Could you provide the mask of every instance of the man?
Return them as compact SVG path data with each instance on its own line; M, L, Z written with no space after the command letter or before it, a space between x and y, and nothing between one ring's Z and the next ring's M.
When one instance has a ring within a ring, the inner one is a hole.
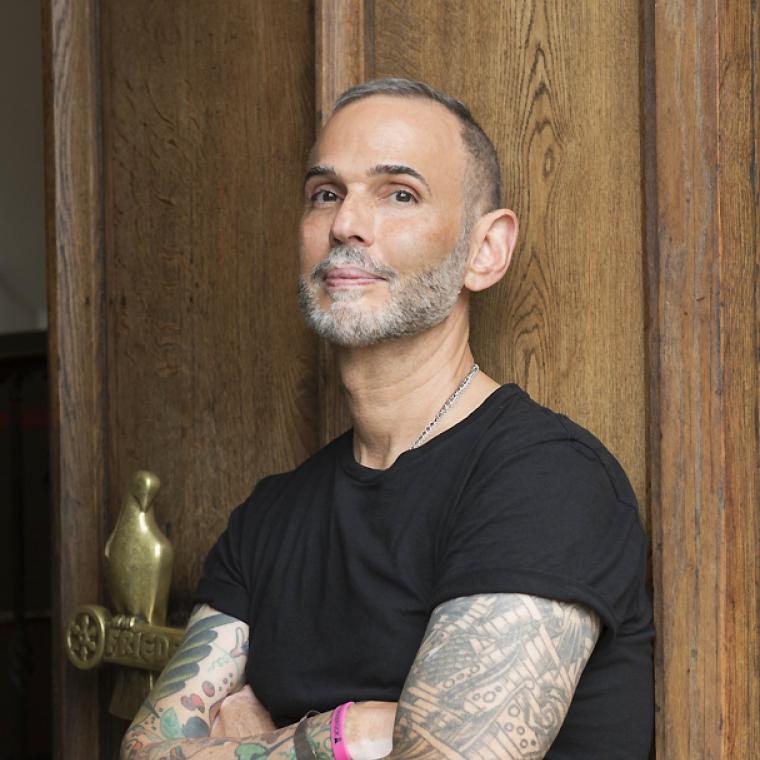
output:
M422 83L381 79L344 92L312 152L305 180L305 209L301 226L301 307L310 326L335 344L353 428L290 473L265 478L237 511L207 560L195 610L178 654L168 666L123 741L124 758L542 758L646 758L649 750L652 714L651 609L644 587L646 547L630 485L616 462L595 438L567 419L535 404L516 385L501 386L478 369L468 345L468 296L498 282L507 270L516 241L517 219L501 205L498 163L493 147L464 106Z

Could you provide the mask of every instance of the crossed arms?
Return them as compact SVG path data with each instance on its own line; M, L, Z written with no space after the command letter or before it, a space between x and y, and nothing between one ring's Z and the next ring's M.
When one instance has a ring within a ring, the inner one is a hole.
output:
M599 618L583 606L518 594L486 594L452 599L435 608L398 702L390 754L386 758L502 760L543 758L562 724L579 679L599 635ZM203 605L194 611L178 652L163 673L124 737L121 756L125 760L182 760L216 758L220 760L295 759L294 737L296 724L275 731L265 710L252 701L260 732L251 735L217 736L211 733L223 699L243 688L248 650L248 625ZM384 755L378 752L378 711L387 711L388 703L364 703L349 709L349 719L356 709L352 728L346 735L353 760L370 760ZM305 737L318 760L333 760L329 737L330 711L308 719Z

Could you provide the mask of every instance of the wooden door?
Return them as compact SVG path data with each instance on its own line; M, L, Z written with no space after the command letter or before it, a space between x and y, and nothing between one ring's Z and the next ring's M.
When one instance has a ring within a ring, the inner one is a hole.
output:
M296 247L303 163L314 136L314 58L312 18L308 3L232 2L110 2L53 0L46 4L51 351L55 439L57 540L55 701L58 757L112 757L124 725L106 715L111 685L107 673L74 671L61 652L63 622L78 604L107 601L102 578L103 549L132 471L146 467L162 480L155 511L175 550L169 622L184 625L204 555L224 525L231 507L244 499L261 476L293 467L317 447L317 342L301 322L296 303Z
M185 3L45 0L51 326L58 566L55 619L60 626L75 604L104 600L101 553L129 473L140 466L154 469L165 482L156 509L178 552L170 611L178 624L186 614L203 555L233 507L263 474L291 467L347 426L330 350L307 333L295 310L295 251L302 163L319 124L342 88L375 75L420 78L464 100L495 141L505 171L505 200L521 216L521 243L506 281L473 301L472 347L480 364L498 380L519 382L538 400L565 412L597 434L619 458L631 477L652 542L652 586L656 615L656 745L659 758L751 758L758 752L760 681L757 640L760 532L758 517L758 194L755 172L760 126L756 77L760 12L753 3L510 1L396 3L391 0L198 0ZM112 756L120 728L106 716L108 677L75 672L59 656L55 672L59 756Z

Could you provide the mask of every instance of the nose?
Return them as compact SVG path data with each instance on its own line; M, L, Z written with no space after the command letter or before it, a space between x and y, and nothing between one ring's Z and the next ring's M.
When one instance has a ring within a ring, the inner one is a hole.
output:
M332 221L330 232L332 245L342 244L368 247L372 245L374 236L374 218L369 201L349 192L338 207Z

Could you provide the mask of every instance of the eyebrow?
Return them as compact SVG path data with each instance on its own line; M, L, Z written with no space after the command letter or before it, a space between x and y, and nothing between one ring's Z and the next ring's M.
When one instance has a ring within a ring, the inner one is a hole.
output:
M429 193L431 191L430 187L424 176L410 166L398 164L378 164L372 168L367 172L368 176L374 176L386 174L391 175L406 175L415 178L424 184ZM336 177L337 173L333 167L321 165L316 165L309 168L305 174L304 179L304 184L311 178L317 176Z
M304 179L304 185L311 177L318 176L328 176L333 177L337 176L334 168L321 165L316 165L309 168L305 174Z
M379 164L372 168L368 173L369 176L373 176L386 174L393 175L406 175L415 178L424 184L429 193L431 191L430 186L425 178L418 172L410 166L395 164Z

